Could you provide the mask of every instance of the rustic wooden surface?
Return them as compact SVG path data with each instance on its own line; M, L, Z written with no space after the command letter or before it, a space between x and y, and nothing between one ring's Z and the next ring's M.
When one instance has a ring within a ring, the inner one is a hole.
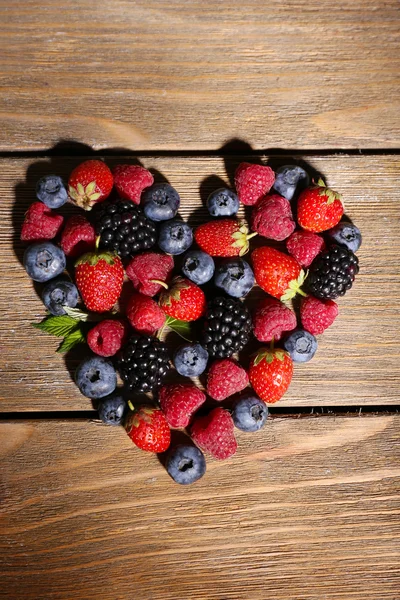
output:
M315 169L327 176L329 184L343 192L347 213L362 230L364 241L359 253L361 271L351 292L339 301L340 315L333 326L321 336L318 353L312 363L296 366L292 385L279 406L313 406L399 404L400 377L399 360L400 314L398 308L400 297L399 241L400 237L400 205L398 197L399 158L390 156L342 156L314 157L304 158ZM56 158L49 160L3 160L0 164L1 219L0 254L4 266L0 293L1 353L0 411L65 410L91 409L91 401L80 394L70 376L83 354L73 351L67 358L67 367L63 356L54 353L60 341L32 328L30 322L39 322L45 313L40 299L20 263L23 247L18 237L24 213L33 199L33 187L39 175L53 171L67 174L80 159ZM236 165L244 158L202 157L196 158L147 157L142 161L145 166L156 170L156 177L166 176L182 196L181 215L193 224L204 219L206 213L201 200L218 185L218 177L228 183Z
M122 430L84 422L11 422L0 425L0 452L3 457L0 556L3 600L97 599L174 600L366 600L397 600L399 596L399 514L400 506L399 429L400 417L384 416L379 417L272 419L259 434L239 435L239 453L227 462L209 461L206 476L191 487L176 486L154 456L136 450Z
M93 0L70 0L67 4L49 0L15 0L11 3L0 2L0 33L2 37L0 103L0 150L46 149L63 139L74 139L97 148L122 147L142 150L219 148L233 137L246 138L256 148L394 148L399 146L399 13L397 0L383 0L373 3L367 0L311 0L306 3L295 0L264 2L258 0L184 1L116 0L98 3Z

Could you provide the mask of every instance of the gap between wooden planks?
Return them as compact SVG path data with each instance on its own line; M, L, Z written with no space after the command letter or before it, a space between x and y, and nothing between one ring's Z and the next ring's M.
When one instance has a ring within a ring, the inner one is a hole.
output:
M336 322L320 339L320 347L314 360L307 365L296 365L293 384L278 405L282 407L352 405L391 405L399 403L399 357L400 315L398 309L400 294L399 240L400 236L400 204L398 198L398 177L400 158L396 156L303 156L310 167L326 176L328 183L343 193L347 213L362 230L364 241L359 253L361 271L351 292L340 301L340 315ZM45 173L56 172L66 176L82 158L54 157L50 159L2 159L0 180L1 206L0 256L3 274L0 296L1 355L0 412L71 410L91 410L91 401L80 394L73 382L63 357L55 353L59 341L31 328L30 322L41 320L44 314L43 306L19 261L24 251L18 237L25 210L34 199L34 186L38 178ZM205 219L204 200L210 191L219 185L231 183L235 166L247 157L191 157L147 156L141 162L154 171L156 180L165 177L176 187L182 197L181 216L194 225ZM67 361L72 373L80 357L79 351ZM110 165L120 162L122 157L106 159ZM277 158L271 162L274 166L280 163ZM280 161L287 163L290 159L286 156ZM260 158L248 157L252 161Z

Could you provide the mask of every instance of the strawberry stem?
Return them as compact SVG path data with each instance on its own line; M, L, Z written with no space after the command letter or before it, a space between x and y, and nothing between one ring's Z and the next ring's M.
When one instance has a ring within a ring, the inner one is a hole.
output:
M165 289L169 289L167 284L163 281L156 279L150 279L149 281L152 283L158 284L165 288Z
M297 291L298 294L304 297L308 297L308 294L305 292L304 292L300 287Z
M128 400L127 402L128 406L133 413L134 410L134 406L131 401L132 400Z
M101 236L97 236L95 242L95 249L96 251L99 249L100 239L101 241Z
M258 233L256 232L254 232L246 236L247 240L248 240L258 235Z

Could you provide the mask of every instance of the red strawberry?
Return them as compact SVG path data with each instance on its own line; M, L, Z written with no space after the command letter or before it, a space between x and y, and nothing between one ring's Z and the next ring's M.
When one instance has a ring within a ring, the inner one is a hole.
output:
M161 410L149 407L142 407L129 414L125 424L125 428L128 435L136 446L143 450L151 452L160 453L166 451L170 444L171 435L169 427L164 414Z
M159 392L159 403L166 417L168 423L171 427L178 428L187 427L194 412L205 402L206 398L204 393L192 383L185 383L183 384L168 384L163 386Z
M111 309L117 301L121 293L124 275L124 272L121 260L118 256L106 251L87 253L80 257L75 264L75 275L76 283L83 301L88 310L95 312L105 312Z
M22 226L21 237L21 241L44 240L52 239L56 236L60 229L64 220L63 216L57 214L41 202L33 202L25 214L25 218Z
M281 349L272 349L262 348L252 358L249 371L249 377L251 385L260 398L268 403L274 403L282 397L289 387L293 373L293 362L289 355Z
M256 164L252 164L244 162L239 165L235 173L235 185L241 202L245 205L255 205L263 196L269 192L275 180L275 175L273 171L270 167Z
M212 256L228 257L233 256L241 256L248 252L249 246L248 240L258 234L254 233L249 234L247 225L243 222L232 219L222 219L215 221L205 223L197 227L194 233L195 240L201 249Z
M191 429L191 436L195 443L203 450L209 452L215 459L224 460L234 455L237 449L237 443L234 434L234 425L233 420L230 414L227 410L218 407L211 411L207 416L198 418L194 422Z
M293 258L275 249L268 247L262 247L255 249L252 253L252 259L254 272L257 283L262 289L272 296L281 300L286 300L294 297L298 293L305 295L300 288L303 283L305 278L305 274L298 262Z
M160 297L160 305L166 314L176 319L189 322L197 320L204 314L206 306L206 299L203 290L195 284L189 280L178 276L173 279L168 290L163 291Z
M130 200L136 204L140 203L141 194L144 189L152 185L154 181L153 175L146 169L138 165L128 165L118 165L113 169L112 173L114 177L114 184L120 198L126 199Z
M111 171L105 163L99 160L88 160L77 166L71 173L68 184L68 192L70 197L73 202L85 210L91 210L94 204L105 200L111 192L113 185L113 177Z
M303 191L298 199L297 216L299 225L304 229L313 232L320 232L325 231L335 226L340 220L344 212L344 208L340 194L326 187L323 180L319 179L317 184Z

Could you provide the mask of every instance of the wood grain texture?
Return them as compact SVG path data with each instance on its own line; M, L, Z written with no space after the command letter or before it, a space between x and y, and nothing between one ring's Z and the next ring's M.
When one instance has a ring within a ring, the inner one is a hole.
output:
M400 323L400 269L399 265L400 207L398 196L399 158L389 156L363 157L334 156L309 158L308 168L317 170L326 176L329 184L343 193L347 213L363 232L363 244L359 252L361 271L351 292L339 301L340 314L334 325L321 336L319 350L314 360L308 364L296 365L293 382L279 406L324 406L341 405L398 404L400 385L399 351ZM55 172L67 175L79 159L57 158L50 160L1 160L0 255L2 263L2 285L0 289L1 368L0 411L61 410L90 409L91 401L80 394L70 376L86 352L73 351L67 359L67 368L62 355L56 354L58 340L33 329L29 323L43 319L45 308L20 263L24 247L18 239L24 213L34 198L33 191L36 180L44 173ZM224 180L228 184L236 166L245 157L231 158L205 157L193 158L148 157L143 160L144 165L154 170L156 178L167 177L183 198L180 214L193 225L204 220L207 214L201 201Z
M398 148L400 137L399 108L399 13L397 0L385 0L375 3L365 0L311 0L306 3L295 0L262 2L258 0L184 1L119 0L97 3L92 0L70 0L67 4L50 0L16 0L0 3L1 58L0 63L0 150L47 149L61 139L74 139L97 148L122 147L139 150L219 148L232 137L244 138L255 148Z
M136 600L314 600L398 600L400 480L399 457L399 416L380 417L273 419L257 434L240 434L238 455L225 462L209 460L206 476L192 487L174 485L155 456L136 450L122 429L82 422L17 422L0 424L2 513L0 539L1 597L5 600L69 599Z

